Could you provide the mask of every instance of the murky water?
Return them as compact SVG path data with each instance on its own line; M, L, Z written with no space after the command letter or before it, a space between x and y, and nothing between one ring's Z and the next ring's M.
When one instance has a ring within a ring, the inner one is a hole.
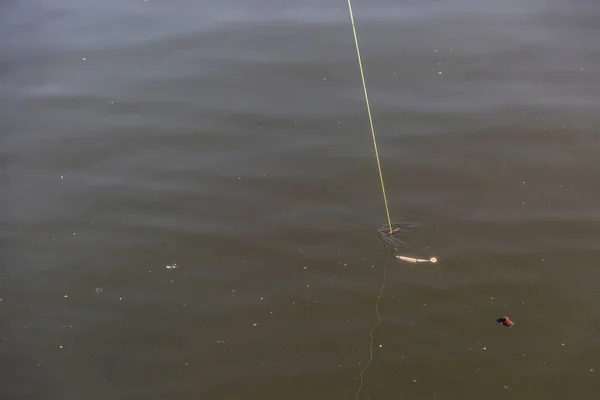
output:
M369 330L376 321L375 302L381 288L387 251L374 234L386 221L346 1L118 1L4 1L0 7L0 256L0 391L3 399L353 399L369 354ZM597 399L600 392L600 254L600 158L600 5L596 1L357 1L353 4L392 219L419 224L403 236L399 254L440 259L436 265L389 261L370 365L359 399ZM506 314L516 323L511 329L494 321Z

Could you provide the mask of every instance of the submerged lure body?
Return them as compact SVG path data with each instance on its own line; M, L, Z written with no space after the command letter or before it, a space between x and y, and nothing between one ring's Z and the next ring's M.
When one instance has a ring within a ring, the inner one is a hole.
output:
M428 259L422 259L404 256L396 255L395 258L396 258L403 261L414 263L434 263L438 262L436 257L432 257Z

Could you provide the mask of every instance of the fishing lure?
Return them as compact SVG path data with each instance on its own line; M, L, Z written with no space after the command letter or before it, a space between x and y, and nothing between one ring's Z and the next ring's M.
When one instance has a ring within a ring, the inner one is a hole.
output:
M436 257L432 257L428 259L422 259L404 256L397 255L394 257L400 260L412 263L435 263L438 261Z
M391 230L391 233L389 230L383 231L379 231L379 234L383 236L388 237L404 232L403 227L396 227Z
M419 225L418 224L404 221L398 221L393 224L390 231L389 225L382 226L378 228L377 233L377 240L385 244L395 246L393 247L398 247L407 244L403 239L401 239L404 234L409 234L412 229Z

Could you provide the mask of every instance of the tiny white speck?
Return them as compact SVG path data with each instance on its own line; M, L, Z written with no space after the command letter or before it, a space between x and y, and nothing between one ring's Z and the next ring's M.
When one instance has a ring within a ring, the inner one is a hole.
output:
M64 176L62 174L60 178L63 179L64 179Z
M86 57L82 57L82 61L86 61Z
M593 372L594 372L594 369L591 369L588 371Z
M68 295L64 295L64 298L68 298L69 296Z
M415 379L412 380L413 383L417 383L417 380Z
M325 77L323 78L324 82L327 78Z
M441 75L442 73L442 71L438 71L438 74Z
M120 297L119 300L122 300L122 297Z
M565 344L563 343L561 343L561 346L565 346Z
M483 350L487 350L487 348L485 347L483 347Z
M111 104L114 104L114 101L110 101Z
M76 232L74 232L71 234L75 236L76 234Z

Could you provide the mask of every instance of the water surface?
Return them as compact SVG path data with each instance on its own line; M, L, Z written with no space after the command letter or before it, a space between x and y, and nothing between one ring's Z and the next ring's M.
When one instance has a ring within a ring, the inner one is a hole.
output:
M382 284L387 249L375 239L375 230L386 221L346 1L120 1L5 1L0 7L0 229L1 391L3 399L354 399L360 372L369 358L369 330L375 321L375 301ZM441 260L435 265L388 264L372 363L365 374L360 399L597 399L600 373L599 208L600 5L593 1L362 1L354 0L355 15L392 219L419 223L404 238L401 254ZM494 321L507 314L517 325L507 330Z

